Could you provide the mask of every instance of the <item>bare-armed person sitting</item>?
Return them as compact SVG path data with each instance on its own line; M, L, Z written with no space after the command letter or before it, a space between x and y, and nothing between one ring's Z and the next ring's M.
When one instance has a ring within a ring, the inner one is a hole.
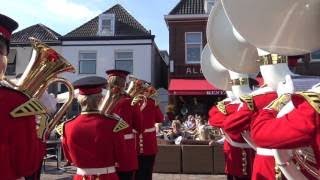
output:
M171 127L172 129L166 134L165 135L165 139L167 139L171 141L175 141L177 138L182 137L182 139L186 139L190 138L190 134L182 129L182 126L180 121L178 120L173 120L172 123Z

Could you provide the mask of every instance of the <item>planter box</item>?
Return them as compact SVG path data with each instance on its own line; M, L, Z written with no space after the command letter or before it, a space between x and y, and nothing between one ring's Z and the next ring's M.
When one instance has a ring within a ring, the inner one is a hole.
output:
M178 145L158 145L158 149L159 149L158 153L156 157L154 169L154 172L161 173L181 173L181 147Z
M223 149L223 145L215 145L213 150L213 154L214 158L213 157L214 170L214 174L224 174L225 165L225 161Z
M183 173L208 174L213 174L214 172L214 164L213 159L214 153L214 149L212 146L204 145L182 145L182 171Z

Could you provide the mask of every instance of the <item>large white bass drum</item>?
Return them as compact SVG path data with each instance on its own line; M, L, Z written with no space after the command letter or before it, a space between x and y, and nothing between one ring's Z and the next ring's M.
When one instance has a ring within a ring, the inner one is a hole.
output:
M222 3L228 17L233 25L243 38L256 47L276 54L285 55L299 55L308 53L320 49L320 37L319 33L320 25L320 0L222 0Z

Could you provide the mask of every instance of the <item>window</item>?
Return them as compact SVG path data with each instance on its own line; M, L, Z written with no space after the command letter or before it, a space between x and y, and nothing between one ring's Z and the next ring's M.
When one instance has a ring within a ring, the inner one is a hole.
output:
M114 36L115 27L114 29L115 23L115 15L113 14L103 14L99 15L99 24L98 35L103 36Z
M116 51L115 54L115 69L123 70L127 71L131 73L133 73L133 52L131 51Z
M104 31L110 31L111 32L112 31L111 24L111 19L103 19L102 22L101 30Z
M192 63L200 63L200 59L202 47L202 33L200 32L186 32L185 37L185 50L186 62L187 64Z
M312 61L320 61L320 51L316 51L316 52L311 53L311 57Z
M96 74L96 62L97 56L96 52L80 52L79 57L79 74Z
M208 13L209 14L211 10L214 5L214 0L206 0L205 5L205 9L206 13Z
M8 59L6 73L4 74L9 75L15 75L16 73L16 58L17 50L15 49L10 49L10 51L7 57Z

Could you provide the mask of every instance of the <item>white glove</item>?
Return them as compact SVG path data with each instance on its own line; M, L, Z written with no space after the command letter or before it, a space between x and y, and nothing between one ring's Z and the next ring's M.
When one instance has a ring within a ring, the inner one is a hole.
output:
M47 109L49 114L51 115L56 112L57 108L57 101L54 96L55 95L49 94L48 94L46 90L45 92L41 97L40 99L39 99L43 106L44 105Z
M226 91L227 97L228 100L229 98L231 102L232 101L238 98L232 93L234 92L231 91Z
M174 142L175 142L176 145L180 145L182 140L184 139L182 138L184 137L180 136L176 138Z
M222 138L216 141L216 143L220 144L224 144L225 138L225 136L222 137Z
M294 91L294 87L293 82L290 75L286 75L285 78L285 82L279 82L277 87L277 91L278 97L279 97L284 94L292 94Z
M317 84L316 84L310 89L307 91L318 93L320 93L320 83L319 83Z

